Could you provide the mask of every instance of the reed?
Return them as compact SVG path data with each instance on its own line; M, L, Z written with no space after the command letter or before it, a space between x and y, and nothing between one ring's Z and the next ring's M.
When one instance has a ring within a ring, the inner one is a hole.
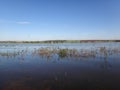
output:
M48 58L53 56L54 58L54 55L58 55L59 58L63 58L67 57L71 58L73 57L77 58L75 57L79 58L82 57L86 58L93 57L98 57L100 55L102 57L106 57L110 55L116 54L120 54L120 47L108 47L110 48L105 47L101 47L89 49L83 49L85 48L81 49L74 49L76 48L71 49L67 48L53 47L42 47L38 49L36 49L36 48L31 51L30 50L31 55L37 55L41 56L48 57ZM4 52L0 51L0 56L5 56L10 57L15 56L13 57L19 56L23 57L29 52L28 48L27 50L17 50L9 52L9 51Z

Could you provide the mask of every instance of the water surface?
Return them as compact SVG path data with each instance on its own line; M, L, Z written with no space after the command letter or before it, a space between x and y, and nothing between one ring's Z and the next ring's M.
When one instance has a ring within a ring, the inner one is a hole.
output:
M97 90L119 90L120 88L120 84L119 86L120 80L120 50L120 43L115 43L111 42L109 43L66 43L60 44L62 43L56 44L33 44L7 43L1 43L0 46L0 90L92 90L90 89ZM96 50L96 56L94 57L67 57L61 58L56 54L52 55L52 57L41 56L41 55L34 53L34 50L36 50L40 48L47 48L45 47L58 48L64 48L82 50ZM104 47L108 50L112 48L116 48L119 50L118 51L111 54L107 54L107 56L97 53L99 49L100 47Z

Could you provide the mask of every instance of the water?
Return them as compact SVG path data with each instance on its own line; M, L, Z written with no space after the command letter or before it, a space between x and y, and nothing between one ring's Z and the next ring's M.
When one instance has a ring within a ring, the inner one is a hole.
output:
M7 43L1 43L0 46L0 90L92 90L119 90L120 88L120 84L119 86L120 80L120 51L119 53L120 48L120 44L119 42L115 43L112 42L108 43L78 43L48 44L27 44L11 43L5 44ZM34 53L34 50L36 50L40 48L47 48L45 47L60 48L66 48L71 49L73 48L79 50L83 49L92 50L99 50L100 47L106 47L106 49L117 48L118 51L113 53L106 56L97 54L96 57L67 57L61 58L56 54L49 58L38 54Z

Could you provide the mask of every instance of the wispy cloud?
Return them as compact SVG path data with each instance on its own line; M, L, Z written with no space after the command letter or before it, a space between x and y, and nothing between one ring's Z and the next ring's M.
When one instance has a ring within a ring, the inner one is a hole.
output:
M17 21L5 20L1 19L3 20L0 19L0 23L5 24L31 24L31 22L29 21Z
M15 23L19 24L30 24L32 22L26 21L22 21L18 22Z

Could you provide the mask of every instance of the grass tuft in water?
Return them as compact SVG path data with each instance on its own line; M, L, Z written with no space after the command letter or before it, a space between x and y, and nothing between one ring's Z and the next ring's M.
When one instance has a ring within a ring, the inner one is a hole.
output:
M63 58L66 57L67 57L67 55L68 49L59 49L58 53L59 57Z

